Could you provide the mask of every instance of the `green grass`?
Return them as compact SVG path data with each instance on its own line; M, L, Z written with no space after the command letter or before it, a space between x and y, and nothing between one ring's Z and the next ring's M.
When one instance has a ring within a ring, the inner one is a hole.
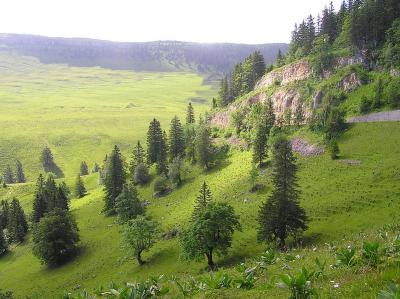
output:
M208 108L208 103L215 90L209 85L203 85L203 78L196 74L175 72L163 73L145 73L125 71L116 71L98 68L75 68L62 65L51 65L41 64L36 59L0 52L0 125L2 133L0 137L0 173L8 163L14 165L14 159L20 159L24 167L28 179L32 181L36 179L38 173L42 171L39 159L42 148L47 145L51 148L56 162L67 176L75 175L79 170L80 161L85 160L92 169L94 162L102 163L105 154L111 151L114 144L120 145L125 154L138 139L143 140L147 131L149 121L155 116L159 119L164 129L168 131L169 121L174 115L178 115L184 121L185 110L188 102L193 98L195 112L197 116Z
M324 258L331 262L332 256L325 252L311 253L309 248L315 246L322 248L325 242L346 242L362 231L371 231L385 224L399 221L398 212L400 205L399 165L400 155L400 122L394 123L358 124L349 129L340 140L341 159L362 161L360 165L349 165L341 160L332 161L327 154L307 159L299 157L299 183L302 194L301 202L311 219L309 230L305 234L306 248L298 252L305 256L306 263L311 264L314 255ZM177 240L162 240L143 256L148 262L142 269L120 249L120 228L112 217L108 218L100 214L103 192L96 185L96 175L84 177L90 194L82 199L72 199L72 209L77 218L82 240L82 252L76 259L58 269L49 269L39 263L31 252L31 240L15 248L9 254L0 259L0 277L5 288L14 290L18 297L34 293L47 298L78 285L89 289L107 285L112 281L121 282L147 278L149 274L184 275L198 275L204 271L205 263L185 263L178 258L180 253ZM269 170L264 171L259 181L266 186L257 193L249 193L247 177L251 162L251 153L233 151L216 169L206 174L195 168L185 173L183 186L165 198L152 199L149 187L139 189L143 198L152 202L147 212L161 222L164 231L176 225L184 227L190 216L198 190L205 179L209 183L215 199L231 203L241 218L243 232L235 233L233 246L227 257L217 259L219 265L228 268L237 263L261 254L264 246L256 242L257 213L259 205L265 200L271 189ZM341 292L350 298L373 298L374 294L369 292L363 285L366 280L372 282L375 291L382 286L382 280L374 283L375 275L386 280L399 273L398 268L391 268L381 274L367 273L360 276L350 271L332 273L332 277L342 282ZM233 294L229 291L219 293L218 298L254 296L260 298L270 293L270 298L285 298L288 292L277 288L263 291L261 287L248 293L243 291ZM29 188L25 185L17 185L4 192L19 194L20 189ZM22 196L23 206L29 209L32 200L32 196ZM277 267L272 273L283 273ZM243 203L246 198L250 199L250 203ZM334 292L327 287L324 292ZM329 281L321 286L329 285Z

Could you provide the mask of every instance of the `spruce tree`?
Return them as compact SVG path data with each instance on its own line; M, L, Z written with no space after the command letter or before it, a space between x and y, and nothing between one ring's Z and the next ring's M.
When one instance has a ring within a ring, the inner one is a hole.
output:
M85 196L87 191L84 185L84 183L80 175L81 174L78 174L76 179L75 186L75 196L79 198L81 198Z
M110 215L115 213L115 200L117 196L121 193L123 186L125 182L125 174L122 156L118 147L119 146L115 146L109 157L107 159L107 164L106 168L104 181L105 189L105 205L103 211Z
M49 172L54 173L57 177L61 177L63 176L63 172L61 170L57 165L54 160L53 155L50 149L46 146L43 150L41 154L40 160L42 164L43 168L46 173Z
M8 223L9 208L9 204L7 200L2 200L0 204L0 229L3 228L3 229L7 227Z
M212 200L212 194L210 189L206 182L204 181L199 192L199 194L196 199L195 207L192 216L192 220L196 220L195 219L199 214Z
M186 126L184 132L185 138L186 152L185 154L187 158L191 163L195 163L196 161L196 131L194 126Z
M224 107L229 104L230 97L229 92L229 88L227 76L225 75L221 81L221 83L218 98L218 106L220 107Z
M56 200L56 204L55 208L58 208L64 210L69 210L69 199L68 195L65 190L65 188L61 183L57 188Z
M48 213L50 211L57 207L57 186L53 176L48 176L47 180L45 181L44 188L44 195L46 203Z
M267 156L267 130L266 125L262 123L263 124L258 124L256 128L256 134L255 138L253 142L253 163L258 164L260 167Z
M16 160L16 182L18 183L22 183L26 182L25 176L21 162L18 160Z
M96 173L99 172L100 168L100 167L97 162L96 162L93 167L92 172L92 173Z
M150 166L151 165L158 162L158 159L160 155L160 152L163 141L163 134L160 123L157 119L154 118L150 123L147 135L147 162Z
M136 167L133 174L133 180L134 184L138 184L143 185L149 182L151 178L149 174L149 171L147 167L144 163L141 163L136 166Z
M89 170L86 162L84 161L82 161L80 165L80 175L83 176L87 175L89 174Z
M31 218L33 223L38 223L47 211L47 204L44 190L45 186L44 179L42 175L43 174L40 174L37 180L35 194L34 193L34 198Z
M264 58L260 51L255 51L252 55L254 63L254 70L256 81L258 80L264 75L266 67L265 63Z
M179 119L176 115L171 121L169 135L169 149L170 161L172 162L174 158L175 158L179 156L183 156L185 152L185 140L183 128Z
M195 123L195 119L194 110L191 102L190 101L187 108L186 119L186 124L188 125L193 124Z
M0 256L6 252L8 251L8 246L4 233L3 229L0 225Z
M15 183L15 178L12 170L10 166L11 165L7 165L4 171L3 176L3 181L7 184L11 184Z
M28 224L26 220L25 214L19 202L15 197L10 204L8 216L8 221L7 228L9 240L11 243L16 242L22 242L28 230Z
M211 168L211 163L214 159L214 149L212 144L210 132L209 128L205 125L203 125L198 128L196 135L196 159L200 165L201 166L207 169Z
M168 141L166 132L164 131L161 137L159 150L157 158L157 166L156 164L157 173L167 175L168 171L167 157L168 153L168 147L167 143Z
M125 223L130 220L135 218L139 215L144 214L145 210L142 202L139 197L137 190L133 184L129 183L130 184L124 184L123 190L120 194L116 199L116 211L118 215L120 223Z
M132 179L134 179L135 171L138 165L140 164L144 164L145 162L145 152L140 142L139 140L133 150L131 160L129 166L129 170L131 178Z
M260 207L259 216L258 240L263 241L267 241L278 240L280 249L285 250L285 242L288 235L307 229L307 217L304 210L299 206L299 194L296 175L297 168L290 143L285 136L278 136L273 146L273 183L274 189L266 202Z

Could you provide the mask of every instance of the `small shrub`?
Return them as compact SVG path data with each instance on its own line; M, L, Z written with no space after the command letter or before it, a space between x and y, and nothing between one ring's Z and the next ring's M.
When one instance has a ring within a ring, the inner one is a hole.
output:
M363 96L360 103L359 110L360 114L366 114L370 112L371 110L372 103L371 102L366 96Z
M329 142L328 147L328 148L330 155L333 160L337 159L338 157L339 152L340 152L338 144L336 140L337 139L333 139Z
M272 265L276 263L277 261L277 255L278 255L276 251L271 250L267 250L262 256L261 254L261 259L264 263L268 265Z
M216 273L211 273L210 275L203 278L201 280L209 290L219 289L224 288L231 288L233 284L233 278L228 275L227 273L223 272L214 272Z
M335 266L339 267L341 266L345 266L350 267L355 265L356 263L356 252L355 248L349 247L347 248L343 248L339 249L336 253L336 261Z
M291 274L286 274L281 276L281 281L283 286L288 288L291 292L290 299L304 299L317 298L319 297L315 289L313 288L311 283L314 278L315 273L309 271L303 267L299 274L296 277Z
M374 268L376 268L379 264L381 260L382 255L379 251L379 243L375 242L372 243L366 242L363 243L362 252L362 259L364 263Z
M236 278L234 282L237 288L244 289L248 289L246 290L252 289L255 285L255 284L258 279L256 276L257 272L257 266L252 268L246 268L244 264L243 263L237 266L236 265L236 270L241 274L240 277Z

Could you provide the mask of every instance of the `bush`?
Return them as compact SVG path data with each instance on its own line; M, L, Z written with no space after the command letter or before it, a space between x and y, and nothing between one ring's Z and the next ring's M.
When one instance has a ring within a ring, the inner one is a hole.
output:
M154 194L158 196L168 193L169 190L168 181L165 175L160 175L162 176L157 177L155 181L153 186L153 190Z
M363 96L361 100L359 108L359 112L362 114L366 114L370 112L371 110L372 103L371 102L366 96Z
M375 242L372 243L366 242L363 243L362 252L362 258L365 264L366 264L374 268L376 268L380 262L382 254L379 251L379 243Z
M385 95L386 101L389 106L394 109L400 107L400 81L399 79L395 79L391 81L388 86L387 86Z
M339 249L336 253L336 261L335 266L339 267L342 266L346 266L350 267L355 265L356 263L356 259L355 255L356 251L354 248L348 247L350 248L345 248Z
M150 177L149 172L147 166L143 163L141 163L137 165L134 171L134 176L133 180L135 184L139 184L142 185L146 184L150 181Z
M33 238L33 253L44 263L48 265L58 265L64 262L76 252L77 248L77 244L80 240L78 232L78 228L75 220L72 215L65 211L60 209L55 209L44 217L42 217L40 221L34 229Z
M340 153L339 147L336 140L334 139L333 139L329 142L328 149L332 159L334 160L338 158L339 151Z

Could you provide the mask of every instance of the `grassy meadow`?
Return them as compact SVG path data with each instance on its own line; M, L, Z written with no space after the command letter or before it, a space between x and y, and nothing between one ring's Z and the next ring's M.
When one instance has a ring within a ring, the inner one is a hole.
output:
M277 266L271 268L269 276L282 274L286 271L294 273L304 264L311 266L316 255L330 263L334 263L332 254L327 252L325 243L330 242L346 246L361 236L377 229L388 223L398 222L400 187L399 182L400 162L400 122L394 123L371 123L354 125L343 135L339 142L341 153L339 160L331 160L328 154L309 158L298 157L299 173L299 185L302 192L301 202L310 218L310 228L305 234L305 247L296 252L304 258L291 264L292 270L283 270ZM76 287L92 289L107 285L111 282L133 281L146 278L150 275L164 274L168 276L198 275L205 272L205 263L187 263L179 259L180 252L177 239L161 240L143 256L148 263L140 267L120 249L120 228L113 217L105 217L101 214L103 191L98 187L96 175L85 176L85 182L89 190L89 195L81 199L72 199L72 209L77 218L81 236L82 252L77 258L60 268L50 269L40 264L30 251L33 243L29 240L13 249L10 253L0 259L0 275L3 288L14 290L17 297L35 294L40 298L52 298ZM184 227L190 216L195 198L203 180L209 183L215 200L226 201L233 205L241 220L243 231L235 233L233 246L227 257L217 259L218 264L230 271L231 266L259 255L263 252L265 246L256 242L257 213L259 205L265 200L271 190L269 169L263 170L258 182L265 186L256 193L249 193L248 173L251 166L251 153L233 150L215 169L206 174L196 167L185 172L183 186L167 196L159 199L152 198L149 186L139 189L142 198L151 202L147 212L160 222L165 231L177 226ZM328 280L321 282L320 290L327 298L373 298L385 282L398 276L400 272L398 267L390 267L381 272L356 273L351 269L329 270L330 278L340 282L340 289L334 289ZM276 287L270 289L262 284L259 288L249 291L220 290L207 295L212 298L288 298L287 290ZM19 194L24 207L30 212L33 186L29 184L16 185L1 193L1 198ZM300 132L303 138L319 138ZM311 248L319 248L315 253Z
M0 51L0 129L0 169L3 170L7 163L14 164L14 159L19 159L23 164L28 180L34 181L41 170L39 159L41 150L47 145L51 148L56 162L63 171L66 177L74 175L79 172L80 161L85 160L91 169L95 161L101 164L106 153L110 152L114 144L118 144L125 153L139 140L144 140L149 121L155 116L159 119L164 129L168 130L170 119L175 115L181 116L183 122L187 103L192 101L197 115L207 109L210 98L215 94L215 89L210 85L204 85L202 76L192 73L171 72L161 73L148 73L112 70L97 68L77 68L64 65L50 65L42 64L36 59Z

